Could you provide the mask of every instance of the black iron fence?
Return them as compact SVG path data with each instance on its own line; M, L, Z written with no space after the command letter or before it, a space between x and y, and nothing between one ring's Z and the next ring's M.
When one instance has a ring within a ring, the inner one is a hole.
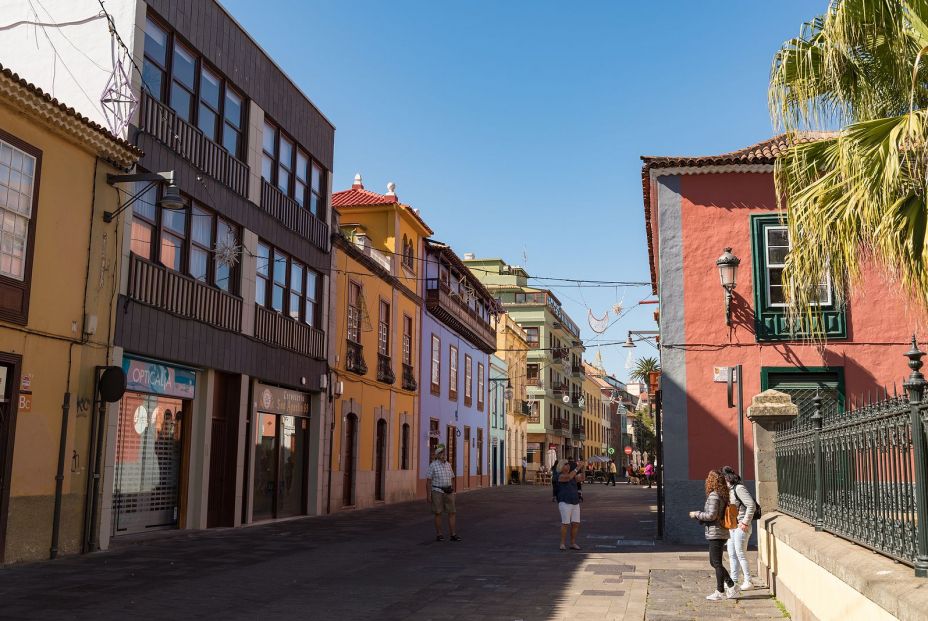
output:
M911 374L904 384L905 396L886 389L853 402L842 412L834 395L827 391L813 393L810 407L800 407L800 416L776 430L774 439L777 473L779 510L814 525L817 530L823 530L853 541L915 568L916 576L928 577L928 469L926 439L928 404L923 403L926 383L921 371L923 354L913 340L912 348L907 354Z

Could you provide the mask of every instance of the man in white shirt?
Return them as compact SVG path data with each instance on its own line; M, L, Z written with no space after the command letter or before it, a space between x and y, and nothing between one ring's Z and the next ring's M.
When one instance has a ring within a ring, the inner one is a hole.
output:
M522 473L521 484L524 484L526 480L527 462L525 458L523 457L521 461Z
M451 541L456 542L462 540L456 533L456 512L454 498L454 471L448 462L444 444L437 444L435 451L435 456L428 469L426 482L428 502L433 512L437 541L444 541L441 516L443 512L447 514Z

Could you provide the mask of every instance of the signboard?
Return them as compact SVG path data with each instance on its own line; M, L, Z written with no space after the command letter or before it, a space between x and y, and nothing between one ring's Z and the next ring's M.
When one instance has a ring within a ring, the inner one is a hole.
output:
M631 446L626 446L624 449L624 453L627 455L631 455L633 451Z
M25 373L21 375L20 387L20 391L31 392L31 384L34 376L30 373ZM6 368L4 368L4 376L6 371ZM5 385L5 376L4 378L4 387Z
M609 455L613 455L615 453L615 449L613 447L609 447L607 451L607 452Z
M734 368L723 366L713 366L713 383L728 383L729 370L730 368L733 375L733 381L737 382L737 374Z
M256 388L257 404L257 409L262 412L287 415L304 416L310 416L310 409L309 396L305 393L258 383Z
M126 374L127 384L126 391L147 393L192 400L195 395L196 375L193 370L177 367L162 363L128 357L124 357L123 368Z
M18 413L28 413L32 411L32 394L28 393L20 393L17 407Z

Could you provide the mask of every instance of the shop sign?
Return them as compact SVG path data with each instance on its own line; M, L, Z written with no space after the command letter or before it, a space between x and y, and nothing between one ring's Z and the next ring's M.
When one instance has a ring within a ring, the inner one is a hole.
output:
M286 415L309 416L310 412L309 396L305 393L257 383L258 410L269 413Z
M28 393L20 393L18 398L18 402L17 409L18 413L28 413L32 411L32 394Z
M127 380L127 391L147 393L173 397L189 400L194 399L195 393L196 375L194 371L147 360L124 357L123 366Z

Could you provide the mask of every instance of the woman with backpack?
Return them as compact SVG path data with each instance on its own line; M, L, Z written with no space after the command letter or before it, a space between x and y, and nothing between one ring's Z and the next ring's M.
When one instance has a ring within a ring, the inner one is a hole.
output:
M714 470L709 472L705 482L706 501L703 511L690 511L689 517L697 520L705 527L705 537L709 543L709 552L710 564L716 572L716 590L705 599L712 601L718 601L726 598L736 598L739 593L737 586L730 576L723 563L723 550L729 537L729 531L723 524L730 494L727 482L720 470Z
M730 490L729 503L738 507L737 526L729 531L728 550L731 577L736 583L739 579L739 566L743 576L743 581L739 588L743 591L752 589L750 570L746 555L747 548L752 531L752 525L757 508L757 504L750 492L745 486L740 476L729 466L725 466L722 471Z

